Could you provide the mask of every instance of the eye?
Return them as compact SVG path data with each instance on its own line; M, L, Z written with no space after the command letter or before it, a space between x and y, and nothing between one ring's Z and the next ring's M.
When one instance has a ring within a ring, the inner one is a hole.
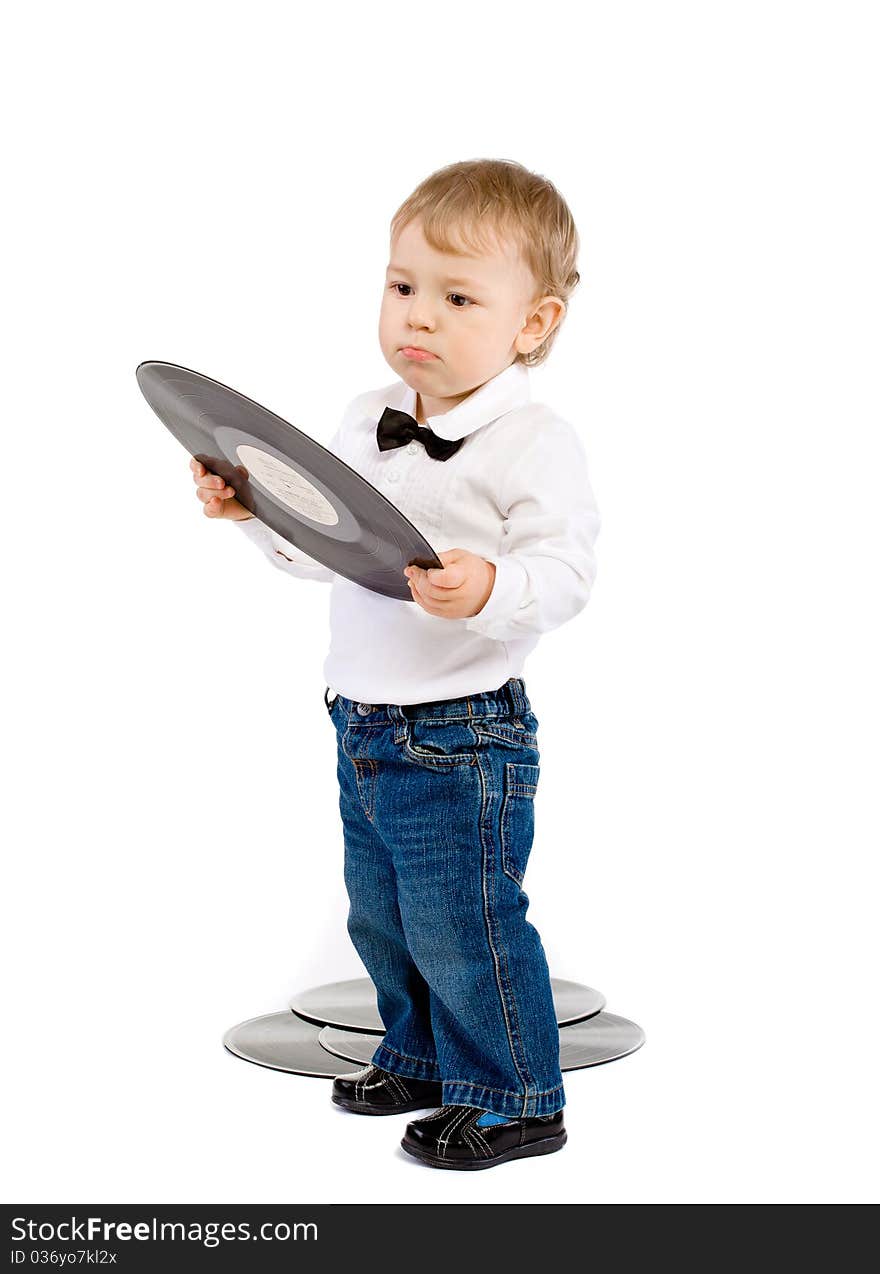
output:
M402 288L411 289L410 285L403 283L397 283L397 282L390 285L390 290L397 291L397 289ZM397 294L403 296L408 295L403 293L398 292Z
M459 294L452 293L454 294L448 294L455 308L464 308L473 304L473 303L470 299ZM464 302L464 305L456 305L456 300Z

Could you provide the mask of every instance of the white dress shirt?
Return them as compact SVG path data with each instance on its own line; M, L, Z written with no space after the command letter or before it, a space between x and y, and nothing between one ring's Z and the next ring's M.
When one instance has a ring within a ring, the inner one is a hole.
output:
M594 544L600 523L583 449L575 429L545 404L531 402L528 367L516 361L446 413L426 418L430 429L445 440L466 439L456 453L444 462L431 458L418 440L382 453L376 444L376 425L386 405L415 416L416 391L400 380L352 400L328 447L397 506L439 554L454 547L469 550L496 565L493 592L477 616L451 620L427 614L415 601L395 599L370 591L321 565L255 518L236 523L277 568L295 576L330 583L330 647L322 672L331 691L367 704L416 704L494 690L511 677L521 676L525 659L542 634L568 621L586 605L595 574Z

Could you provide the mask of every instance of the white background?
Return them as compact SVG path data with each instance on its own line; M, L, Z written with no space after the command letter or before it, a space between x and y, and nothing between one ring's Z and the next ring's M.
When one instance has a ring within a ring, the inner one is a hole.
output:
M481 3L339 5L157 3L39 5L8 18L2 72L4 146L4 751L4 1200L39 1202L844 1202L875 1198L877 769L877 120L875 6L850 3ZM407 1118L359 1119L329 1106L329 1083L246 1065L220 1046L227 1026L284 1007L292 991L362 972L346 933L333 732L322 701L327 586L279 575L234 526L203 517L182 450L140 397L133 370L149 357L179 362L234 386L326 442L352 396L394 379L377 346L389 217L418 181L445 162L481 156L516 159L550 177L569 201L582 237L581 284L548 365L533 373L533 392L578 425L602 514L598 577L589 607L530 656L525 684L540 722L542 773L528 891L554 974L593 984L648 1033L641 1052L567 1078L569 1143L561 1154L469 1175L425 1169L397 1148Z

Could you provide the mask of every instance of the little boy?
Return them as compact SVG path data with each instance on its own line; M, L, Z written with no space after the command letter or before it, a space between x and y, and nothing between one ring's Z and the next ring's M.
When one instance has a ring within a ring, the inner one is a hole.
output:
M412 602L386 598L333 573L249 515L222 480L190 462L206 516L233 519L276 566L298 577L330 582L331 647L324 666L325 703L335 726L351 939L375 985L385 1034L368 1067L333 1081L333 1101L356 1114L392 1114L437 1106L435 1113L408 1123L402 1146L435 1168L476 1169L561 1148L565 1141L558 1031L546 958L521 886L533 838L539 755L534 717L520 673L540 634L571 619L585 606L595 574L593 546L600 525L581 445L573 426L530 398L528 369L546 358L576 283L577 233L568 207L549 181L510 161L476 160L448 165L423 181L395 214L379 331L382 353L399 380L353 400L328 447L390 498L437 550L443 569L406 568Z

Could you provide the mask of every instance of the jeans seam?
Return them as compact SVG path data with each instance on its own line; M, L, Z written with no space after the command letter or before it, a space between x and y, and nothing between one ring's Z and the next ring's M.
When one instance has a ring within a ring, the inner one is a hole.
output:
M356 780L356 784L361 805L366 818L372 823L374 822L373 813L375 794L375 786L378 775L377 763L373 760L352 758ZM372 783L364 781L364 767L372 777Z
M526 1119L530 1117L544 1117L556 1114L565 1107L564 1085L560 1084L555 1087L524 1098L521 1093L494 1089L465 1082L444 1080L442 1096L444 1106L463 1104L481 1109L487 1109L507 1119Z
M519 1100L523 1098L523 1093L505 1089L503 1090L494 1088L468 1080L452 1079L444 1079L443 1083L447 1086L455 1086L475 1091L490 1092L505 1097L510 1097ZM532 1090L526 1095L533 1097L551 1096L564 1088L564 1081L547 1090Z
M385 1044L383 1040L377 1045L394 1056L406 1061L411 1061L420 1064L433 1067L438 1067L438 1063L436 1059L432 1060L430 1059L414 1057L403 1054Z
M515 1026L511 1024L507 997L508 993L504 985L505 977L501 971L502 953L497 949L493 932L488 886L486 827L487 786L484 768L478 755L477 764L480 775L482 795L482 805L480 821L480 834L482 850L482 885L484 912L488 941L495 969L496 978L511 1058L514 1068L522 1083L525 1091L524 1102L528 1100L531 1084L527 1066L524 1074L517 1055L522 1049L515 999L510 996L513 1012L517 1019ZM506 953L504 959L506 965Z
M516 773L525 765L530 769L538 770L538 766L517 762L507 762L505 765L499 822L500 862L502 872L520 888L523 884L525 869L520 875L512 867L512 850L510 838L510 830L507 823L511 803L514 797L534 801L538 785L519 780Z

